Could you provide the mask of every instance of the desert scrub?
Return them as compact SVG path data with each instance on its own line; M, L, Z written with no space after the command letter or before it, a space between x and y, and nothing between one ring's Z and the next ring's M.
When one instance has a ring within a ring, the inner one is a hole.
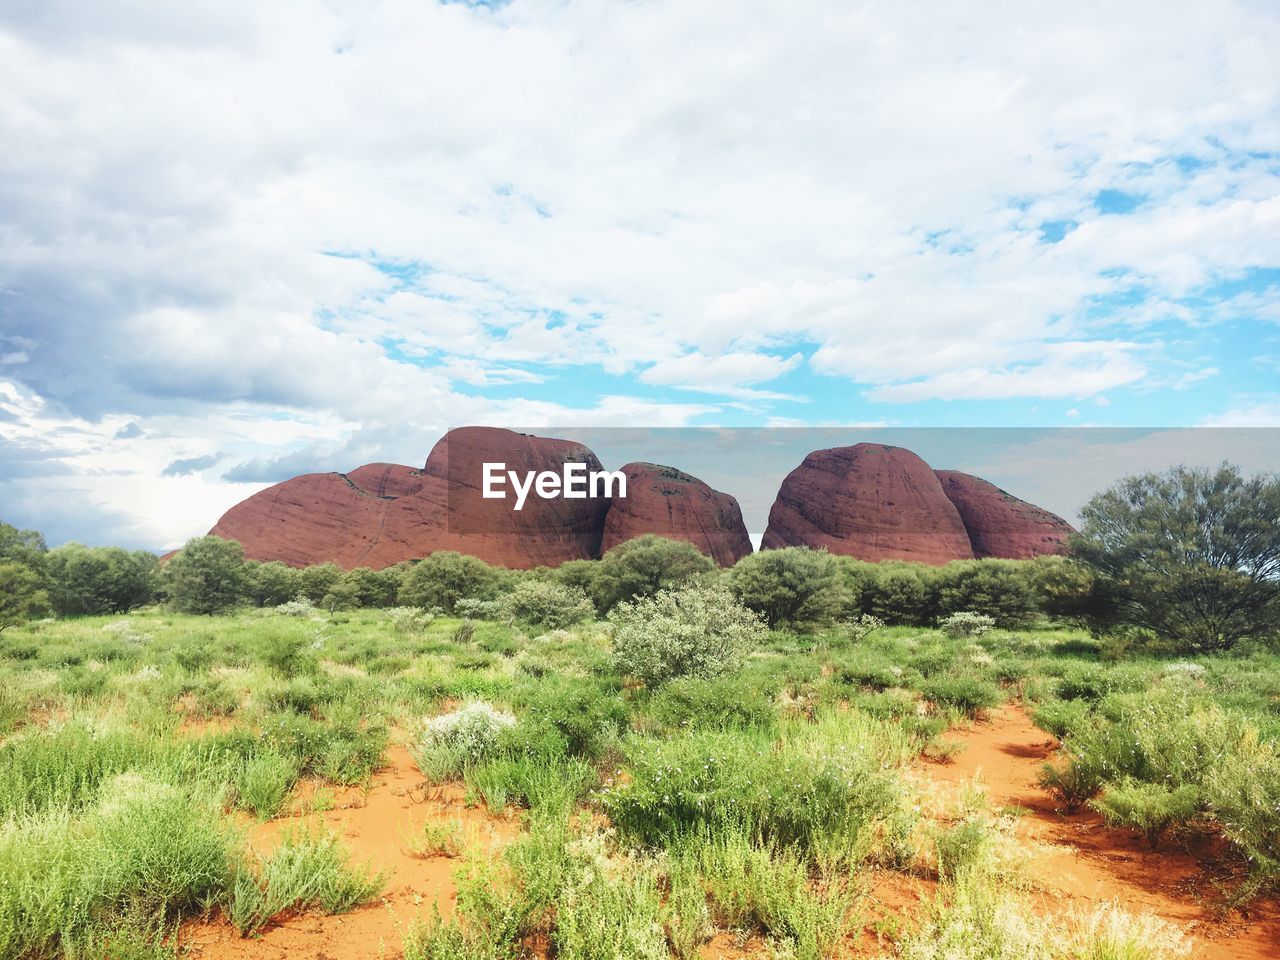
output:
M1064 918L1041 918L1013 890L998 884L961 883L949 889L950 896L938 897L922 926L899 943L897 960L1179 960L1190 955L1192 942L1173 926L1151 915L1134 916L1109 903L1084 913L1073 913Z
M496 813L512 802L531 808L548 807L567 810L588 794L599 780L594 766L578 758L546 758L533 755L500 757L475 764L464 769L464 779L470 793L481 796L489 808Z
M763 933L798 960L821 960L859 924L856 916L857 894L851 882L841 874L820 872L814 880L808 864L791 849L755 842L743 831L703 829L682 839L668 852L676 875L691 874L700 877L709 898L712 916L718 925L742 931Z
M743 675L710 679L691 677L674 680L664 686L653 696L650 707L653 718L664 728L770 728L776 723L777 715L774 704L778 691L777 681L771 678L749 676Z
M795 726L776 739L754 731L699 731L662 741L632 739L625 748L629 778L604 792L603 806L622 835L638 843L659 846L711 824L732 824L763 840L796 847L809 856L840 845L850 849L865 847L874 831L903 805L903 787L892 767L907 750L892 732L859 741L847 738L848 727L824 730L820 725ZM879 722L853 714L864 731L877 732Z
M1000 704L1003 698L997 685L980 677L967 674L933 676L921 684L920 690L923 696L935 705L955 708L971 719L981 716L988 710Z
M1200 792L1195 785L1186 784L1176 787L1127 779L1106 787L1100 798L1092 801L1090 805L1101 813L1109 825L1127 827L1143 833L1152 851L1157 849L1160 839L1170 828L1183 826L1201 811Z
M551 580L523 579L498 602L501 614L510 620L553 629L561 629L591 619L595 613L595 606L580 587L567 585Z
M477 701L465 705L456 710L426 720L414 750L414 757L424 775L433 780L447 779L496 751L502 731L515 726L516 720L514 716L483 701Z
M620 604L612 610L614 664L619 673L636 678L652 690L675 678L690 676L708 678L726 673L736 668L748 652L760 646L768 632L758 616L744 607L725 588L705 586L691 586L677 591L662 590L655 596Z
M428 819L419 830L405 836L406 848L412 856L423 859L438 857L455 858L462 854L466 846L461 821L440 821Z
M297 778L299 771L297 761L271 748L247 760L239 772L234 784L237 805L251 812L260 820L268 820L279 813Z
M228 918L244 937L260 929L281 912L292 909L319 909L330 914L342 913L370 900L380 892L386 877L351 864L349 856L332 833L287 833L280 844L267 858L243 864L236 872L226 908Z
M995 625L995 619L984 614L971 611L961 611L949 615L939 620L938 628L948 636L953 638L982 636L991 630Z
M40 957L56 955L72 942L100 927L126 921L153 924L197 911L224 894L236 858L232 837L215 805L185 789L125 774L103 785L98 802L77 815L63 808L7 822L0 834L0 957Z

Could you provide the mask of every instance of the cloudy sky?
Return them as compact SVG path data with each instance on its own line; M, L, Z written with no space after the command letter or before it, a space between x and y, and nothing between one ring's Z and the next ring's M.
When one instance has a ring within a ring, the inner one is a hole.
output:
M513 0L500 6L408 0L96 0L0 0L0 519L44 530L49 539L165 548L207 529L228 505L287 475L383 460L418 464L446 427L479 422L526 427L621 425L1167 426L1280 424L1280 10L1272 0L923 3Z

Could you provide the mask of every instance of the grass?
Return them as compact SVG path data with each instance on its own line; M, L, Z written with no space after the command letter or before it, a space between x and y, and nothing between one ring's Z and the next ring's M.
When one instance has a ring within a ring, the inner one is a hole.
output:
M863 877L869 865L940 877L938 898L926 915L883 920L903 957L1140 960L1182 956L1177 932L1109 905L1048 928L1022 900L1004 818L972 805L944 822L930 820L904 771L921 753L945 763L956 755L946 728L1020 697L1041 727L1064 742L1043 783L1068 810L1094 803L1111 820L1158 844L1172 830L1220 830L1256 891L1280 879L1279 659L1258 646L1229 657L1105 659L1107 646L1068 628L1048 627L950 639L933 629L886 627L854 643L840 631L772 631L736 672L709 679L676 679L653 691L628 685L611 664L607 629L591 621L560 631L436 615L405 627L382 610L290 616L255 610L206 619L157 611L28 625L4 631L0 646L0 957L50 957L170 958L169 934L186 919L220 910L246 935L304 909L339 913L376 898L383 879L351 861L332 835L294 832L266 855L251 849L236 820L281 816L299 779L313 781L319 810L340 786L373 784L393 737L405 732L425 780L461 784L472 805L520 824L520 838L489 856L472 858L458 823L434 818L404 841L412 856L451 858L459 872L457 916L418 923L404 941L407 960L508 958L537 943L561 957L694 957L716 931L738 932L778 956L813 958L834 954L864 919ZM477 700L514 718L476 753L427 748L415 735L427 720Z
M294 832L285 835L280 844L268 857L241 866L235 874L226 908L228 919L245 936L258 931L278 915L289 910L316 908L330 914L340 914L374 898L383 888L385 877L350 863L349 857L332 834Z

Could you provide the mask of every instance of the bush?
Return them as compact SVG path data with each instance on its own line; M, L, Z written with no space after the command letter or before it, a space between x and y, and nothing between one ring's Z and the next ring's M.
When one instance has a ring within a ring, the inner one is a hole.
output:
M737 824L750 835L813 855L821 849L849 849L901 809L900 784L891 766L904 760L909 749L892 725L851 712L814 727L810 723L792 728L776 744L762 733L700 731L664 741L634 740L626 746L628 779L604 793L604 809L621 833L643 844L662 845L705 828Z
M596 610L582 590L552 581L524 579L513 588L500 602L500 608L503 614L510 619L553 629L561 629L591 618Z
M453 614L459 601L469 598L478 599L492 599L499 583L500 574L481 559L452 551L436 551L417 563L405 575L397 597L399 604L430 609L438 607L446 613Z
M1188 784L1172 787L1157 783L1144 783L1130 778L1107 787L1100 798L1091 802L1092 806L1102 814L1109 825L1126 827L1141 831L1145 836L1152 851L1156 850L1160 839L1170 827L1185 824L1200 812L1199 791L1195 785Z
M660 591L678 589L691 580L715 570L715 563L690 543L647 534L621 543L603 555L588 583L581 582L584 578L578 569L572 568L559 576L566 586L576 585L592 593L600 612L607 612L617 604L655 595ZM580 582L571 583L565 577L571 577Z
M918 564L883 563L872 566L869 575L862 581L862 591L859 602L862 609L890 624L920 626L926 624L932 616L930 601L929 572Z
M774 682L762 680L745 681L738 677L723 677L712 679L687 677L674 680L662 687L653 697L651 709L656 720L667 728L712 729L743 728L769 728L775 723L776 715L773 702L777 692Z
M503 615L503 607L501 601L466 598L455 604L455 614L468 619L489 620L495 620Z
M1273 882L1280 878L1280 752L1275 741L1263 741L1255 727L1246 729L1233 748L1208 770L1203 789L1208 806L1220 823L1231 843L1246 856L1257 876Z
M248 586L247 597L258 607L276 607L298 597L300 592L298 571L279 561L266 562L248 561L245 565Z
M992 617L982 614L969 611L961 611L949 615L939 621L938 627L950 637L957 638L981 636L986 633L995 625L995 621Z
M515 717L484 702L477 701L468 704L454 711L425 720L417 745L415 758L424 774L433 779L439 779L456 773L494 753L498 745L502 731L515 725Z
M719 587L690 586L679 591L662 591L653 597L619 605L609 616L614 625L613 652L615 666L623 675L636 677L652 690L679 676L714 677L736 668L746 653L760 644L766 635L765 627L756 615L738 603L730 593Z
M354 867L334 834L296 833L286 835L269 857L237 871L227 909L228 918L244 937L262 928L274 917L287 910L318 908L329 914L343 913L372 899L383 887L386 876L374 874L365 868Z
M1029 569L1022 561L984 559L948 563L934 574L933 584L936 610L942 616L969 611L979 611L990 618L993 624L1005 628L1024 626L1034 618L1037 606Z
M234 864L231 833L223 827L217 806L182 789L126 774L104 784L102 793L94 805L76 817L64 809L9 824L0 834L0 955L7 957L38 957L70 954L76 941L102 926L129 920L156 926L180 914L197 912L224 892Z
M1003 699L999 687L993 683L973 675L959 674L932 677L921 685L921 694L934 704L950 706L960 710L970 717L975 717L1000 704Z
M295 760L274 750L267 750L249 759L240 772L235 785L238 806L251 812L261 820L271 819L279 813L297 778L299 771Z
M837 560L826 552L800 547L789 547L781 549L768 549L742 558L728 573L726 580L729 588L745 607L759 614L770 627L809 621L824 621L834 616L846 600Z
M0 559L0 631L45 615L49 610L48 595L44 588L44 577L39 571L19 561Z
M854 643L860 643L876 631L883 628L885 624L883 620L873 615L864 613L856 619L850 620L843 624L844 630L849 639Z
M421 636L435 619L435 614L417 607L395 607L387 610L386 615L396 633L408 636Z

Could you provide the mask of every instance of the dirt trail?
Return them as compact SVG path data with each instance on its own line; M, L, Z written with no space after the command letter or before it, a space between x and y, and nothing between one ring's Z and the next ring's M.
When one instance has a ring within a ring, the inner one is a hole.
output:
M401 956L403 936L415 920L429 918L436 903L445 917L454 911L456 892L452 875L462 861L441 857L422 859L409 854L404 838L418 831L428 819L462 823L463 836L471 836L481 849L498 847L516 837L519 829L516 821L497 818L463 806L461 788L454 787L427 797L419 787L424 779L405 748L394 746L387 750L388 767L375 776L371 790L338 790L333 797L334 809L249 825L250 845L258 853L267 853L290 828L323 825L338 834L356 862L366 862L389 875L381 898L342 916L326 916L314 913L282 917L256 937L244 938L221 916L193 921L183 926L179 940L197 960L358 960ZM314 801L316 790L308 783L295 790L295 802L304 807Z
M1084 810L1068 817L1058 812L1051 797L1036 783L1040 766L1057 749L1056 741L1035 725L1021 708L1010 704L965 731L954 731L949 737L964 744L964 749L949 764L927 764L921 771L931 782L953 790L977 776L994 808L1020 808L1017 826L1018 837L1059 848L1035 853L1025 871L1044 899L1047 910L1074 903L1084 906L1113 900L1132 912L1149 911L1190 929L1197 942L1193 956L1210 960L1276 960L1280 955L1280 909L1275 902L1254 903L1243 918L1238 912L1222 920L1196 896L1198 892L1213 898L1214 891L1200 859L1171 842L1153 853L1132 832L1108 828L1095 812Z

